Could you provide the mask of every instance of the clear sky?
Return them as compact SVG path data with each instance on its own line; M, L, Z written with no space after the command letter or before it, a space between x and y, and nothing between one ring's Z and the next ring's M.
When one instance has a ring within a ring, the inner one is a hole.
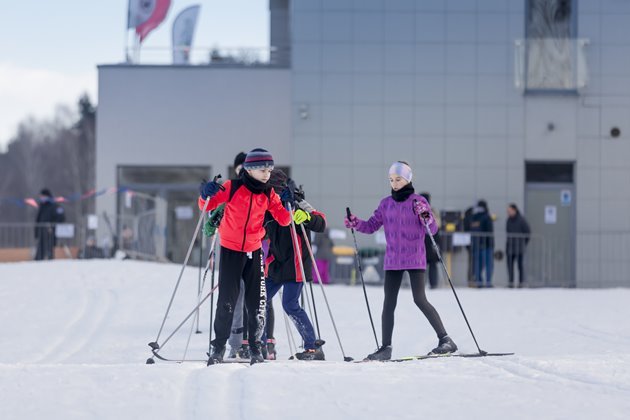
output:
M128 0L105 0L97 1L75 0L0 0L0 152L16 132L17 124L28 116L39 118L53 117L56 104L74 106L81 92L86 92L97 103L97 65L124 62ZM166 20L148 36L143 45L148 51L140 57L148 56L150 48L170 48L172 22L179 12L190 5L201 4L201 10L192 47L266 47L269 42L268 0L172 0ZM167 51L159 54L170 57Z

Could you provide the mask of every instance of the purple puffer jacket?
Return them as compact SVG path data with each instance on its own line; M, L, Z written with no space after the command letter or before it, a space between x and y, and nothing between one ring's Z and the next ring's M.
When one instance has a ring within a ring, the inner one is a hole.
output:
M404 202L396 202L390 195L382 200L371 218L366 221L359 219L356 230L363 233L370 234L376 231L383 225L387 244L384 262L384 270L426 269L426 259L424 239L426 230L413 210L413 203L414 199L424 203L430 208L428 202L421 196L417 194L412 194ZM432 215L429 221L429 227L433 236L437 231L438 225Z

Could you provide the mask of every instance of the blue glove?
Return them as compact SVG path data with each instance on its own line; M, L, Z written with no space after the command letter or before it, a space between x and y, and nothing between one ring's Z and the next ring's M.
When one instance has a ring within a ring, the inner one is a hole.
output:
M205 182L205 179L200 185L199 189L200 195L205 201L209 198L213 197L219 191L220 187L221 187L219 183L215 181Z
M280 199L285 205L289 203L293 206L294 206L295 197L293 192L290 187L286 186L281 192L280 195Z

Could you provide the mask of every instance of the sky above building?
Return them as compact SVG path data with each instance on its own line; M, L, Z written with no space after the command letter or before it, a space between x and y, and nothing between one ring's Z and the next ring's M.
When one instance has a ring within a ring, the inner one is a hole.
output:
M74 107L81 93L87 93L94 103L98 103L97 80L97 65L121 63L125 61L125 46L132 43L131 31L126 30L128 0L112 0L96 2L81 0L59 0L54 2L30 0L0 0L0 112L0 152L16 133L19 123L30 116L41 119L53 117L57 105ZM159 60L169 63L172 23L179 12L189 6L199 4L201 8L192 48L209 49L216 47L266 47L269 43L268 0L173 0L165 21L145 38L139 60Z

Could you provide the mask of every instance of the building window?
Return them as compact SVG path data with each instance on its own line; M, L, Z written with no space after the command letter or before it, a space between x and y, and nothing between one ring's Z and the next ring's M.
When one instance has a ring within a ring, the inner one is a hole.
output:
M584 43L577 39L577 25L576 0L527 0L526 17L526 37L520 46L522 50L522 87L526 92L543 91L577 91L584 82L585 75L580 73L585 70L583 54Z

